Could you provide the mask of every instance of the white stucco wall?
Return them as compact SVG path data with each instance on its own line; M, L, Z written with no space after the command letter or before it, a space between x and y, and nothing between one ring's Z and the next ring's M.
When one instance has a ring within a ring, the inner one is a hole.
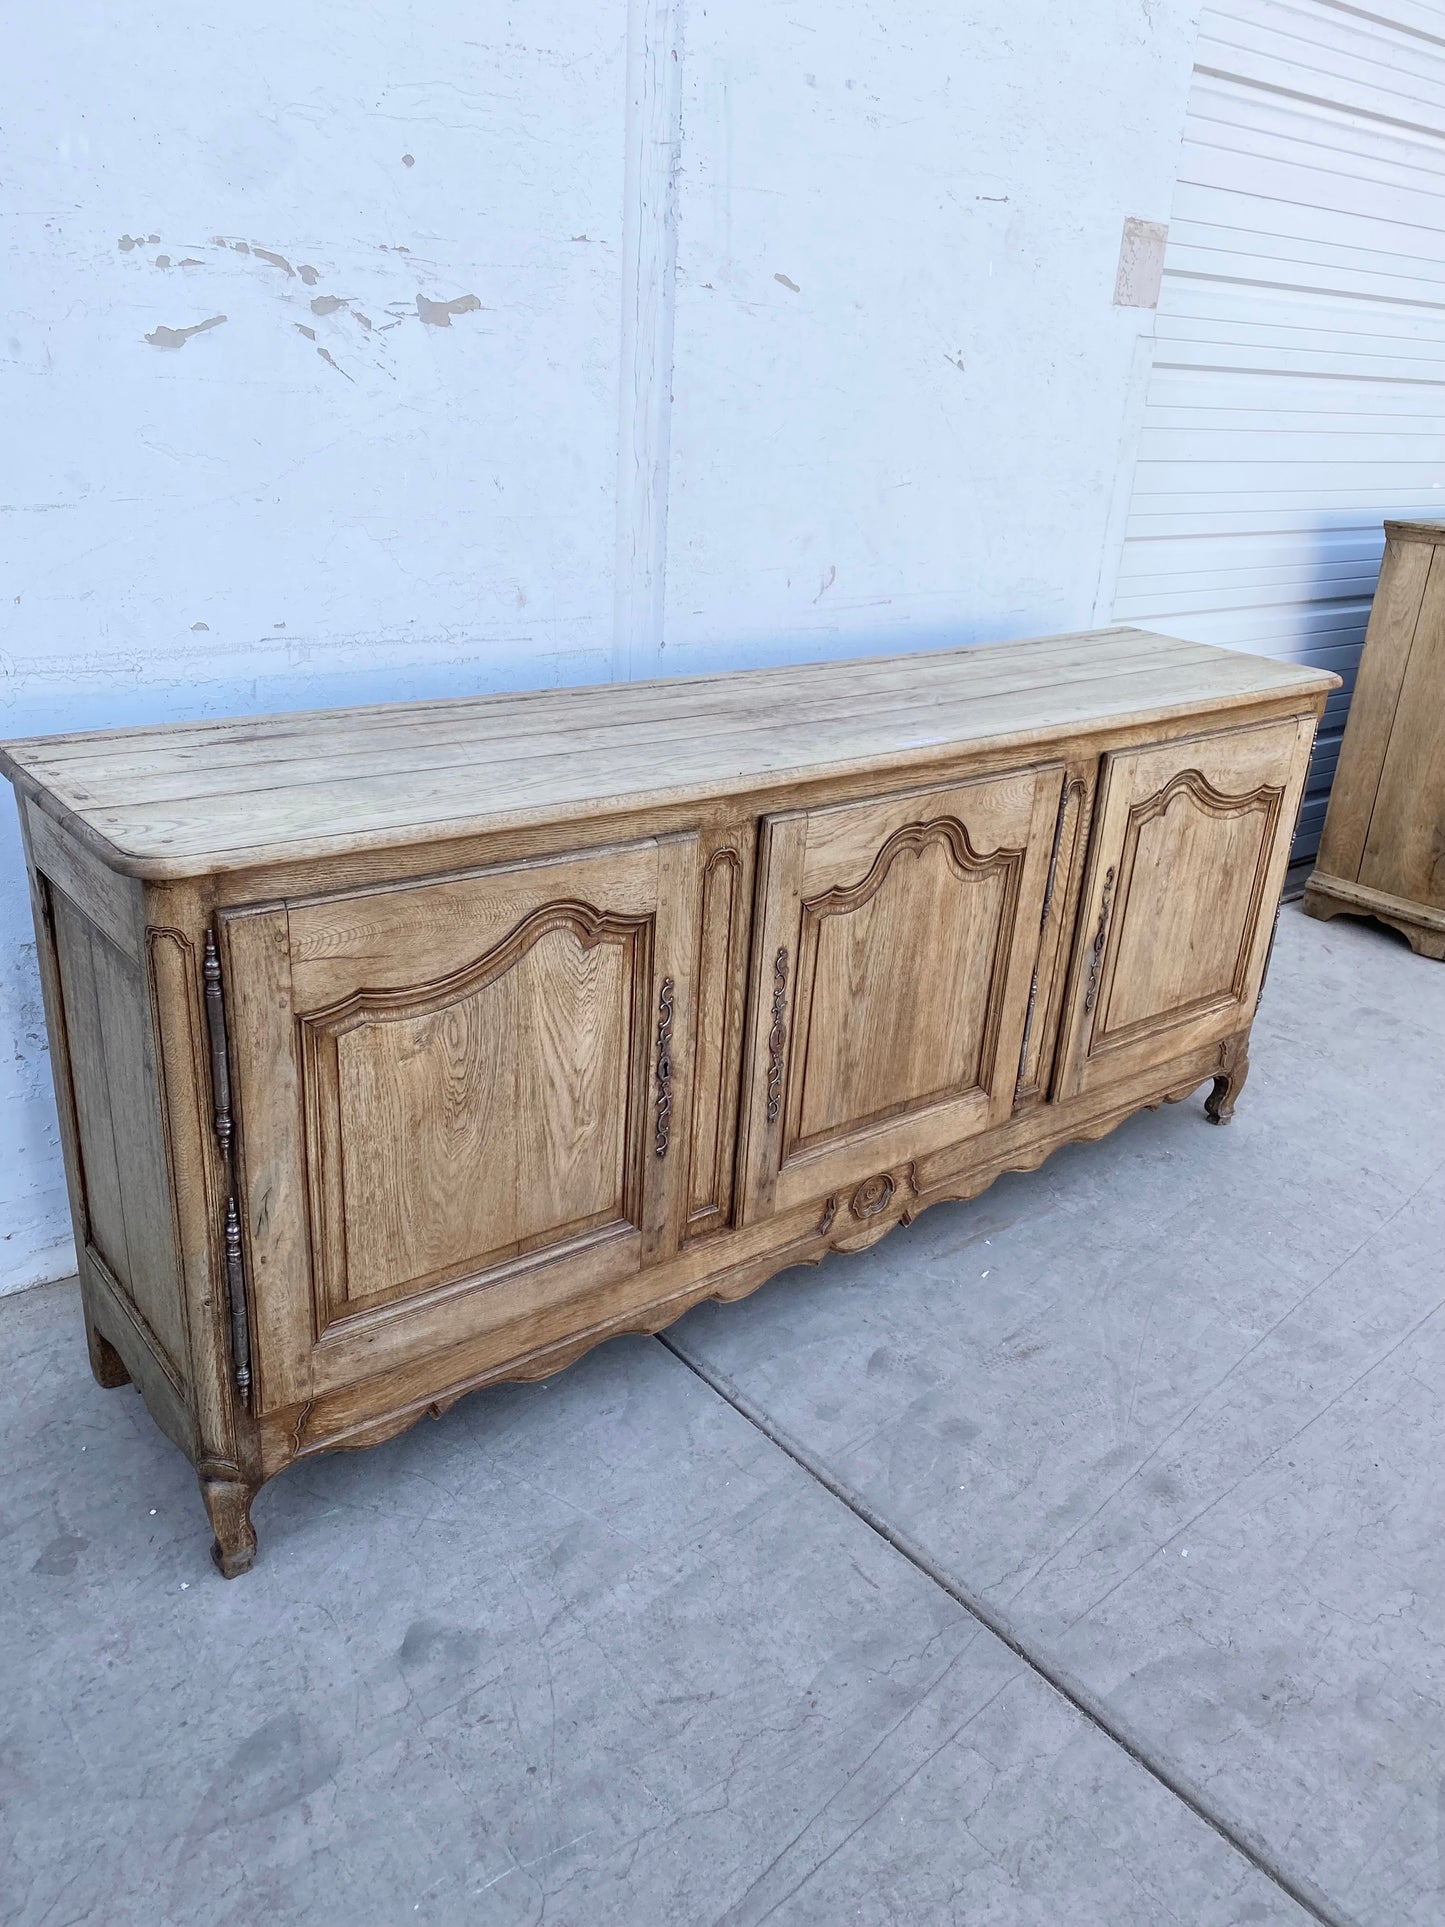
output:
M898 8L877 0L802 0L782 12L757 0L531 0L528 6L258 0L244 11L122 0L101 11L58 0L24 10L8 34L0 101L8 158L0 199L8 293L0 341L0 734L635 675L1009 635L1089 621L1147 313L1112 305L1123 217L1166 218L1189 76L1196 0L988 0ZM0 1290L64 1273L72 1260L18 837L8 804L0 819Z
M1168 219L1198 9L1169 0L916 0L908 6L774 7L761 0L729 0L688 13L664 660L686 669L735 660L916 648L1050 631L1091 621L1136 344L1153 316L1112 304L1124 218Z

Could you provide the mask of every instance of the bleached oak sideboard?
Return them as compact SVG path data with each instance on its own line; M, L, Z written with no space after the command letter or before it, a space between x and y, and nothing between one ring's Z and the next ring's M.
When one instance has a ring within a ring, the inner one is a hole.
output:
M223 1574L243 1572L255 1556L249 1506L260 1484L301 1457L380 1441L493 1380L548 1375L613 1333L657 1331L702 1297L738 1298L784 1267L863 1247L940 1199L974 1196L995 1178L1212 1080L1208 1116L1225 1123L1236 1099L1316 720L1335 678L1293 665L1117 629L971 650L673 681L59 737L7 745L25 834L91 1361L101 1385L137 1384L159 1425L196 1464Z

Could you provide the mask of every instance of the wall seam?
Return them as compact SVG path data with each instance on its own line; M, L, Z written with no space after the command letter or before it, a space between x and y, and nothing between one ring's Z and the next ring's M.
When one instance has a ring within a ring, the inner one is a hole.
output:
M627 27L623 253L616 502L617 518L612 674L617 681L658 673L663 645L678 220L677 189L681 142L683 0L629 0Z

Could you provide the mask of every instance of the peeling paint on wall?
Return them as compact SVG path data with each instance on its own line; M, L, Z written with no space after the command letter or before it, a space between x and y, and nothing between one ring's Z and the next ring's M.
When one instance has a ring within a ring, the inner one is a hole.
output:
M419 293L416 298L416 308L421 320L431 326L445 328L450 327L453 316L481 310L483 304L475 294L468 294L445 301L434 301Z
M403 300L390 300L385 305L391 320L377 328L368 314L353 305L353 297L330 294L313 296L307 304L310 314L321 321L343 316L362 330L362 337L379 336L411 320L432 328L451 328L454 317L482 311L484 305L474 292L438 300L418 292ZM255 242L215 237L210 245L227 256L257 261L310 288L319 280L321 271L309 263L295 268L285 254ZM162 323L144 333L147 344L170 350L182 348L193 336L216 328L228 319L228 314L219 314L184 328ZM317 356L333 370L354 384L355 376L342 366L331 349L317 344ZM292 327L310 342L317 343L316 329L308 323L293 319ZM378 252L410 256L409 248L383 243ZM179 264L184 267L202 267L207 264L199 257L186 256ZM130 253L140 244L129 236L122 236L121 251ZM172 257L163 254L155 258L154 266L169 270ZM294 298L278 288L275 297L283 306Z
M346 0L309 0L301 32L293 0L255 0L241 13L207 15L204 33L137 0L110 0L77 38L66 15L42 8L6 46L6 190L0 212L8 301L0 348L0 409L9 459L0 512L0 736L602 679L611 665L625 22L619 10L540 0L524 11L356 8ZM73 1266L15 810L0 791L0 1290Z
M213 316L202 322L183 328L160 326L145 335L145 341L154 346L169 349L183 348L190 339L224 324L228 318L223 314Z
M254 243L251 250L256 258L263 260L283 271L287 275L294 278L297 272L284 256L255 244Z

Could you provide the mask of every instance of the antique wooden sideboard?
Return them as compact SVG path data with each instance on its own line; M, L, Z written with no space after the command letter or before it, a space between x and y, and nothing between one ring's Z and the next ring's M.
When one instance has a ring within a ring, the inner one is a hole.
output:
M1342 913L1374 918L1402 932L1416 953L1445 962L1445 521L1386 522L1386 547L1330 800L1316 869L1305 887L1304 909L1323 921Z
M1286 663L1118 629L975 649L672 681L88 734L11 743L0 755L20 798L92 1368L102 1386L134 1381L159 1424L196 1465L223 1574L245 1571L255 1555L249 1508L258 1485L301 1457L381 1441L489 1381L551 1374L612 1333L657 1331L701 1298L739 1298L785 1267L864 1246L940 1199L972 1197L998 1176L1212 1080L1208 1116L1225 1123L1237 1096L1315 726L1333 677Z

